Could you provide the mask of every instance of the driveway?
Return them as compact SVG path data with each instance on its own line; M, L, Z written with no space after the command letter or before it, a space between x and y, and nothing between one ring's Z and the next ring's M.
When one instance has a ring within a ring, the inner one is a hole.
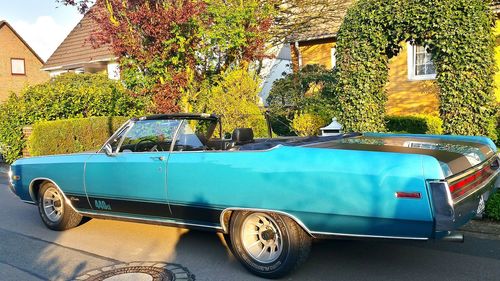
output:
M0 179L0 280L67 280L101 267L127 262L163 262L181 265L191 272L197 280L261 280L248 273L233 257L218 234L167 227L101 220L94 219L74 229L63 232L50 231L41 223L36 206L23 203L7 190L7 179L4 174ZM466 242L462 244L442 242L366 241L341 240L314 241L310 257L307 262L285 280L482 280L499 280L500 272L500 240L466 237Z

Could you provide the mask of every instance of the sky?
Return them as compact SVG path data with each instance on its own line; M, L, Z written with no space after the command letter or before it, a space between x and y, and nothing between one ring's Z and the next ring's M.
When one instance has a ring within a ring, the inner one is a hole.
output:
M43 60L47 60L82 17L75 7L68 7L56 2L56 0L0 0L0 20L6 20L16 31L35 51Z

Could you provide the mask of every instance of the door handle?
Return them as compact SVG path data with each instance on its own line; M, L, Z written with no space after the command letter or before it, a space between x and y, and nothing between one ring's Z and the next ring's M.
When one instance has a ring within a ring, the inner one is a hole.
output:
M164 161L165 158L162 156L151 156L153 157L149 157L154 160Z

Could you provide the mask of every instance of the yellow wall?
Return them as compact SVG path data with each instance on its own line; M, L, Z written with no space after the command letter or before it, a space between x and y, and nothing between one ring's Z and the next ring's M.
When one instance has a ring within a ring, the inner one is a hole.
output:
M394 115L428 114L437 115L439 102L438 97L439 89L434 80L420 81L408 81L407 55L406 44L404 42L402 51L395 57L390 60L389 65L389 81L386 88L388 96L387 110L387 114ZM331 60L331 48L335 46L333 39L320 40L302 43L299 47L302 60L302 66L310 64L320 64L330 68L332 67ZM298 59L293 50L292 57L294 68L298 65Z
M314 43L315 44L307 44L299 46L302 59L302 66L310 64L318 64L323 65L328 69L332 68L331 55L331 48L335 47L335 42L326 40L322 40Z
M6 100L11 92L15 92L17 93L26 86L41 83L47 81L49 78L49 74L41 70L42 64L36 57L11 30L6 24L0 30L0 103ZM23 58L25 61L25 69L26 75L11 75L11 58Z
M495 91L496 99L500 104L500 20L496 20L496 25L494 30L494 34L496 38L495 57L496 62L498 69L494 79Z
M429 114L438 115L438 110L439 102L438 98L439 88L434 80L416 81L410 81L408 78L408 55L406 43L402 43L403 48L400 53L389 61L389 76L386 88L388 96L387 108L387 115L394 115Z

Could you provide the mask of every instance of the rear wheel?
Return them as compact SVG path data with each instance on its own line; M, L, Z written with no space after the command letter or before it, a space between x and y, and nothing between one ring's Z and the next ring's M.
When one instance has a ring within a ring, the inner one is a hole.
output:
M238 212L231 217L230 234L233 253L248 270L257 275L267 278L278 278L287 274L296 268L305 261L309 253L311 241L310 236L294 221L288 217L272 213L256 212Z
M50 182L44 182L39 190L38 197L38 209L43 222L50 229L59 231L69 229L79 225L82 220L82 216L75 211L65 200L64 196L54 184Z

